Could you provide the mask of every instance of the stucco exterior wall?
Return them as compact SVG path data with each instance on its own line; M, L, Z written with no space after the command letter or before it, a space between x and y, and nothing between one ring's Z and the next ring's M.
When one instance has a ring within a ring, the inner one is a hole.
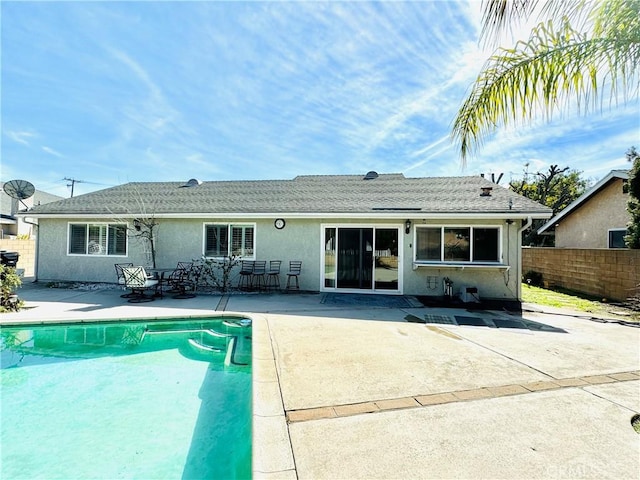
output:
M405 256L404 261L405 277L404 294L416 295L442 296L444 290L443 281L445 277L453 281L453 292L455 296L464 287L477 287L480 298L487 298L501 300L515 300L519 298L519 283L518 262L519 254L518 231L522 222L517 221L509 225L502 221L431 221L415 221L410 235L405 235ZM415 225L451 225L502 226L502 263L511 267L507 268L481 267L466 267L420 266L414 269L413 260L414 255L413 246L415 239Z
M396 225L399 229L399 240L402 245L403 293L411 295L428 295L441 296L443 292L443 278L448 276L454 283L454 294L463 286L475 286L483 298L513 300L518 298L520 273L517 266L519 254L517 232L521 221L508 225L502 221L458 221L454 222L430 221L430 225L476 225L501 226L502 260L509 268L483 267L479 268L463 267L422 266L414 268L413 258L414 254L413 247L416 225L426 225L427 221L415 220L409 234L405 234L404 221L384 220L379 221L340 219L286 219L286 227L281 230L274 228L273 219L259 219L243 218L239 223L255 223L255 258L259 260L282 260L281 286L286 284L286 272L290 260L303 260L303 265L300 279L300 289L310 291L321 291L322 226L326 224L337 225L345 223L352 225ZM86 256L71 256L67 254L67 233L69 221L61 219L40 219L40 251L38 269L38 281L71 281L116 282L114 263L131 262L138 265L150 265L143 243L129 237L128 254L121 257L92 255ZM229 223L229 221L212 218L193 219L159 219L156 231L156 266L160 268L172 268L180 261L189 261L200 258L203 253L205 223ZM96 220L83 218L82 222L91 222ZM233 284L238 283L234 276Z
M628 199L628 194L623 193L623 180L617 177L563 219L555 229L555 246L559 248L608 248L608 230L613 229L626 228L626 224L631 220L626 208Z

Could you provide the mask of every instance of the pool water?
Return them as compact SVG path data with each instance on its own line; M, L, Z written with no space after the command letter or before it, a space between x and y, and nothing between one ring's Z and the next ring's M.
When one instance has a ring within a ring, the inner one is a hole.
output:
M251 478L251 323L249 319L225 317L210 319L45 326L1 329L0 388L0 479L224 479Z

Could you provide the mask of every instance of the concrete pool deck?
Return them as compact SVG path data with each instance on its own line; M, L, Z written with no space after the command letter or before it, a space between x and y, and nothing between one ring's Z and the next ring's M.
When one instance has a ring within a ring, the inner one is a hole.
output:
M18 293L27 303L27 310L0 316L2 324L211 315L214 311L243 313L253 318L254 478L347 478L637 478L640 470L640 436L631 427L631 418L640 412L640 328L542 312L526 312L520 317L505 313L409 307L395 308L325 304L321 294L292 294L202 295L185 301L169 298L146 304L130 304L119 297L121 290L63 290L27 283ZM472 326L475 317L484 326Z

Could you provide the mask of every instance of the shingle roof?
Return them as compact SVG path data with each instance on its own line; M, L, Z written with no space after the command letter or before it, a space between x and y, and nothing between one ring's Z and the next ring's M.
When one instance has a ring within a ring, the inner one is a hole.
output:
M376 179L364 180L362 175L314 176L299 176L291 180L227 181L206 181L197 186L185 187L185 182L134 182L35 207L30 212L31 216L98 215L134 215L142 213L159 215L228 214L295 214L301 216L323 214L368 214L373 216L382 212L404 214L408 211L426 213L514 214L519 213L546 217L550 216L550 209L480 177L450 177L406 178L401 174L380 174ZM491 196L480 196L482 187L493 187Z

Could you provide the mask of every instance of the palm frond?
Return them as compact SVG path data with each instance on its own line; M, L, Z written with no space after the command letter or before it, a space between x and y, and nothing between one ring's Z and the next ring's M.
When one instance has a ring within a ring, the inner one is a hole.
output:
M516 26L530 19L535 15L534 20L539 20L543 18L552 19L568 18L578 30L578 25L582 25L584 20L588 18L593 8L593 4L587 4L586 0L547 0L543 1L537 0L483 0L482 5L483 15L482 19L481 42L494 46L501 33L505 31L508 26Z
M499 49L486 63L454 121L452 136L454 142L459 142L461 159L464 164L468 155L474 151L487 133L494 130L498 125L531 120L534 114L542 111L548 119L561 106L561 102L576 101L578 108L587 111L592 107L603 104L604 99L597 96L606 84L612 93L611 101L616 101L618 93L638 95L638 38L628 34L628 29L619 29L617 36L593 38L574 30L566 17L557 30L552 21L538 25L527 42L518 42L513 49Z

